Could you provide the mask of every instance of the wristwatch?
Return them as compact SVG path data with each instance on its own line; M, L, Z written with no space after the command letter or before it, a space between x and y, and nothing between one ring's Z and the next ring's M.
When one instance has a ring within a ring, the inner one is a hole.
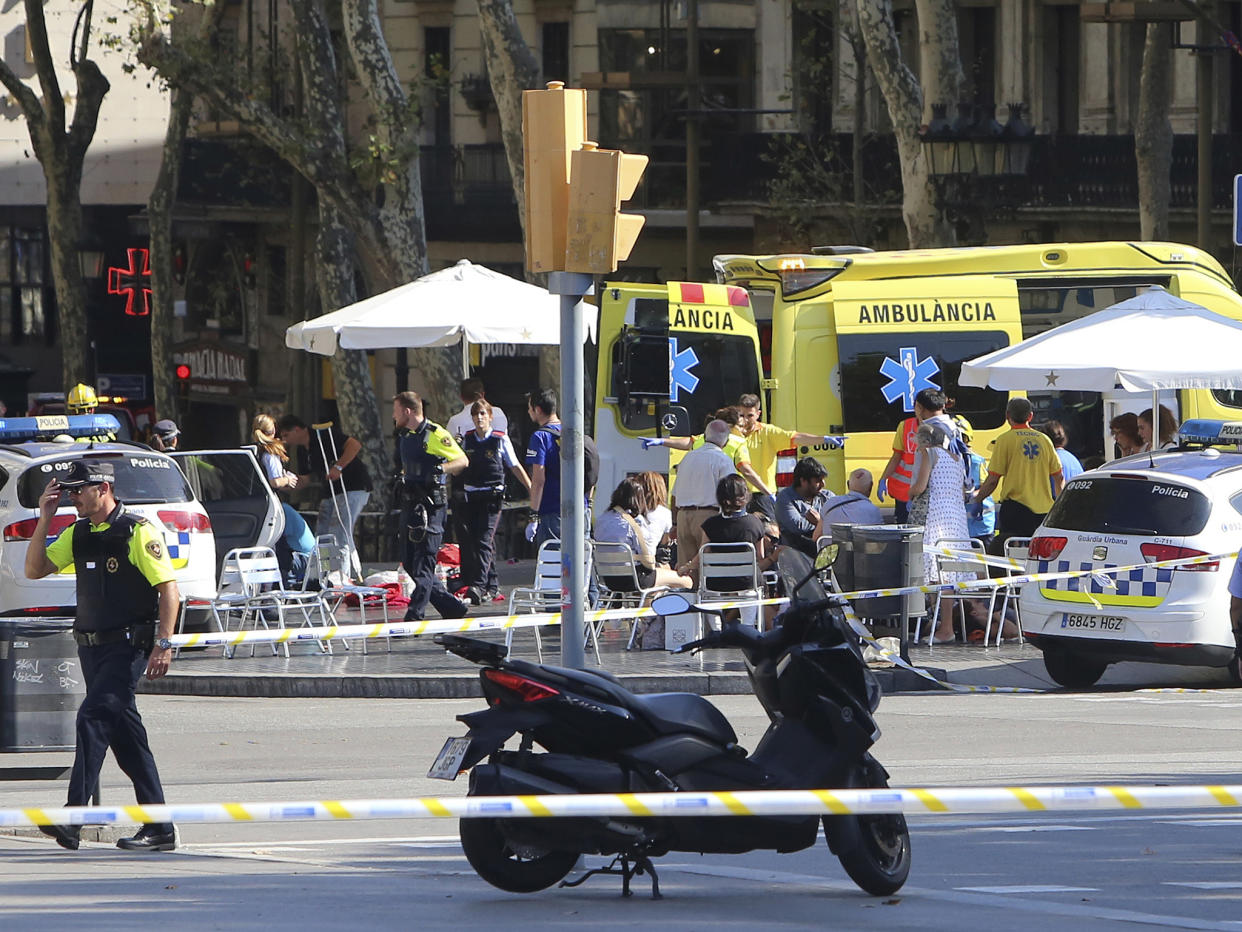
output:
M159 638L156 642L156 646L161 649L171 649L173 646L172 642L167 638Z

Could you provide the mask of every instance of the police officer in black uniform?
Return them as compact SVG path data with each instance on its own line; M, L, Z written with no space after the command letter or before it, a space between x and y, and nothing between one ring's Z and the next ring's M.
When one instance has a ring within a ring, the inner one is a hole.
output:
M144 671L149 680L166 675L172 657L171 638L181 599L161 532L139 515L128 512L116 498L113 464L95 458L75 461L65 479L51 479L39 499L39 517L26 553L25 575L36 580L73 564L76 575L77 613L73 631L87 691L76 718L77 746L69 784L67 806L86 806L98 791L99 773L109 746L117 762L133 783L138 804L164 804L162 786L135 701L135 688ZM119 839L118 847L129 850L165 851L175 848L175 832L172 823L147 823L132 837ZM46 546L49 523L56 512L63 491L67 491L80 519ZM78 849L80 827L76 825L46 825L39 828L66 849Z
M404 620L422 620L429 601L443 618L461 618L468 612L467 605L445 589L435 572L437 555L443 538L445 509L448 501L447 476L454 475L468 467L467 458L447 430L423 417L423 402L417 393L408 390L393 397L393 420L398 429L397 452L402 470L403 503L401 531L405 566L415 585Z

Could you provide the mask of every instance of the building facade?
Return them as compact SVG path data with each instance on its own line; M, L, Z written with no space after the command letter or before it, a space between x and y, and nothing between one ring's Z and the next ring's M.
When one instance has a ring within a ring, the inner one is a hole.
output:
M837 2L813 0L513 0L517 18L545 79L591 88L590 125L599 145L648 154L652 160L633 203L648 222L620 277L636 281L710 277L713 254L769 253L847 241L884 249L904 247L895 145L875 79L859 67ZM241 127L203 108L190 131L175 218L176 354L191 370L186 388L196 445L237 443L255 411L294 408L309 418L331 413L331 387L321 362L283 348L287 324L319 312L313 278L313 192ZM966 109L973 119L991 105L1003 125L1017 101L1034 134L1028 170L1003 189L967 187L956 205L969 237L990 243L1139 237L1133 136L1146 25L1084 21L1079 4L1034 0L962 0L958 11ZM431 269L466 258L516 276L524 274L521 235L473 0L383 0L382 21L395 65L421 107L420 156ZM85 256L103 256L87 273L95 379L129 393L150 392L149 317L143 314L147 199L158 169L168 107L159 85L118 50L93 54L111 81L84 176ZM0 397L20 409L26 392L61 390L55 306L47 265L43 180L19 110L7 96L0 100L0 358ZM1229 50L1175 48L1172 54L1172 239L1195 241L1197 54L1212 58L1207 98L1214 144L1210 250L1233 267L1229 205L1242 128L1242 57ZM245 68L267 70L272 99L294 106L291 85L269 47L291 22L286 6L242 0L228 6L223 30ZM537 364L519 346L475 349L474 363L493 387L490 397L511 409L538 377ZM6 61L34 86L21 3L0 11ZM53 47L64 63L78 5L54 0L46 6ZM922 68L912 2L894 6L904 56L917 76ZM1181 45L1221 46L1215 31L1184 21L1170 40ZM374 365L380 397L396 389L395 353L379 352ZM1242 33L1242 1L1220 0L1214 14L1225 26ZM687 236L688 177L698 177L698 230ZM123 13L121 0L96 0L96 22ZM352 125L362 132L361 106Z

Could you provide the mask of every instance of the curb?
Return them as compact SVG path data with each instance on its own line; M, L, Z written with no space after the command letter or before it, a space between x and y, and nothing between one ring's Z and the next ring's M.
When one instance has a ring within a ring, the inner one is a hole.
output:
M239 698L349 698L438 699L482 698L477 674L408 674L365 676L282 674L174 674L155 681L141 680L139 694ZM714 672L709 673L625 674L619 676L622 685L632 692L640 694L686 692L704 696L717 695L746 695L752 692L749 679L744 672ZM873 671L885 695L936 689L929 681L906 670L891 668ZM929 673L942 680L946 677L944 669L928 669Z

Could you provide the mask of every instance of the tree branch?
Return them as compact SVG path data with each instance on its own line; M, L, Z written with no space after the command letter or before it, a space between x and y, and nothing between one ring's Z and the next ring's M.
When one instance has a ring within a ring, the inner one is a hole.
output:
M42 0L24 0L27 36L30 42L36 72L43 95L43 105L47 121L54 129L54 133L63 134L65 122L64 102L50 48L44 16Z
M110 83L92 59L83 58L74 63L73 67L77 81L78 92L72 120L67 137L70 158L79 161L83 160L96 132L98 117L104 98L110 89Z
M0 58L0 81L17 102L27 121L32 127L43 124L46 119L46 114L38 97L31 88L21 81L4 61Z
M320 165L313 156L310 142L294 121L281 117L235 80L230 70L212 68L182 50L162 35L148 33L139 49L138 60L157 72L173 85L212 103L220 110L247 126L248 130L290 164L313 184L317 183Z

